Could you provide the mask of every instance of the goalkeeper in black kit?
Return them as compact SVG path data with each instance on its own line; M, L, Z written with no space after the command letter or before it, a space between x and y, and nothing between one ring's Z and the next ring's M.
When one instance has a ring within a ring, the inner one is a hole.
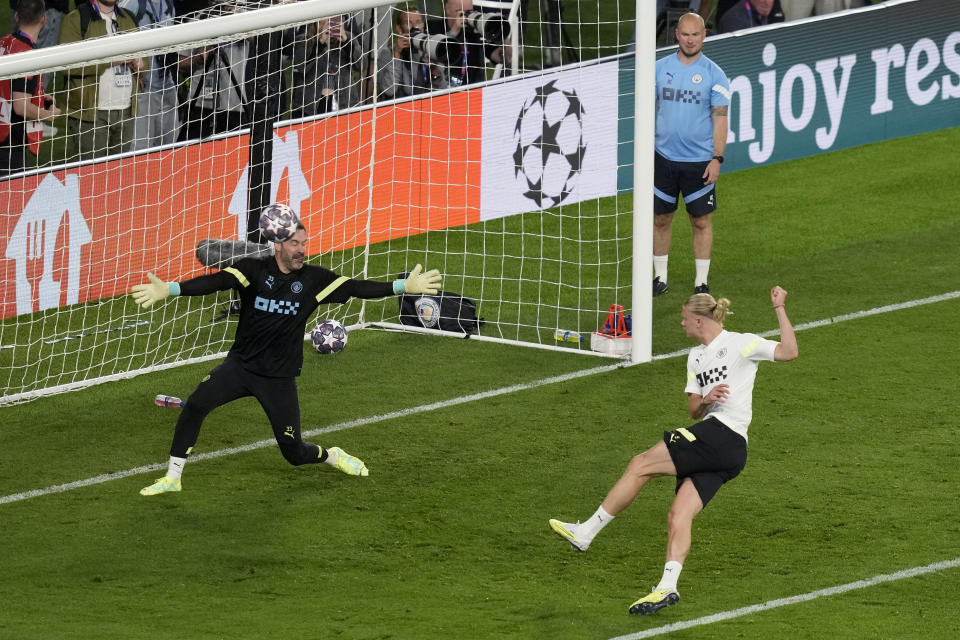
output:
M231 289L237 290L241 302L239 320L234 341L225 360L210 372L186 401L176 425L167 474L139 492L144 496L180 491L183 466L197 440L203 420L214 409L241 397L256 396L268 417L283 456L292 465L326 463L349 475L368 476L368 470L361 460L336 447L327 449L302 440L296 378L300 373L303 360L303 340L306 324L315 309L322 303L344 303L350 298L378 298L405 293L436 295L441 283L438 270L423 273L418 264L406 279L389 282L351 279L319 266L305 265L306 231L302 224L298 224L296 233L286 241L275 243L275 255L263 258L245 258L220 271L181 282L165 283L148 272L149 284L135 285L131 292L136 303L145 308L170 296L198 296Z

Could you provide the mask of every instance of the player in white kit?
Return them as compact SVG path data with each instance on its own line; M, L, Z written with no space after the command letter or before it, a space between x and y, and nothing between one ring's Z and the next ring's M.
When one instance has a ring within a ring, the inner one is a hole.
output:
M784 307L787 292L776 285L771 291L771 300L779 323L780 342L768 340L753 334L725 331L722 325L731 303L725 298L717 300L707 293L694 294L684 302L681 324L687 336L700 342L688 355L686 391L690 416L700 421L692 426L664 432L663 439L647 451L635 456L595 513L584 523L568 523L550 519L550 527L579 551L586 551L598 532L633 501L648 480L662 476L676 476L676 494L668 516L668 536L665 567L661 580L651 593L634 602L629 608L630 614L647 615L679 601L677 580L691 545L692 521L724 483L736 477L745 466L747 455L747 432L752 416L752 394L759 361L787 361L797 358L798 348L795 334Z

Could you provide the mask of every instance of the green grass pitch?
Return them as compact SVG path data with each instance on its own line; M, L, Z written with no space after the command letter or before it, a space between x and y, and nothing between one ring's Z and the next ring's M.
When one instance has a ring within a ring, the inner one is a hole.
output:
M549 530L546 519L589 517L632 455L654 443L664 429L687 424L682 356L538 386L537 380L606 365L607 360L503 345L372 331L353 332L348 350L331 358L309 355L299 385L306 430L366 419L363 424L313 438L363 457L371 470L368 479L349 478L326 467L290 468L274 446L188 463L181 494L144 499L136 492L158 475L155 471L0 505L0 639L392 638L611 638L960 557L956 488L960 476L956 392L950 374L959 344L955 328L960 299L954 299L802 330L797 362L761 365L756 388L748 467L694 521L694 544L680 580L681 603L646 619L627 616L627 605L657 582L662 568L671 480L653 481L584 554L577 554ZM797 324L960 290L958 191L949 178L960 142L959 128L721 176L711 287L732 300L731 330L762 331L777 328L767 293L774 283L787 288L789 317ZM155 393L185 396L212 365L203 363L0 409L0 498L165 461L177 410L153 407ZM667 638L956 638L960 569L954 568L670 633ZM667 353L689 346L679 326L679 308L693 275L688 223L677 217L670 270L672 292L654 301L654 352ZM255 400L241 400L210 415L201 434L198 452L213 452L270 438L270 430ZM381 418L377 416L522 383L530 388L457 405Z

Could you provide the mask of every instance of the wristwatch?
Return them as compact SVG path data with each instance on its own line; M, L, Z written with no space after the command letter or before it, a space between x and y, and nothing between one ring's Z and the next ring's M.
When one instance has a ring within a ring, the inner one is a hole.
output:
M724 156L722 155L715 155L711 158L718 161L721 165L724 161Z

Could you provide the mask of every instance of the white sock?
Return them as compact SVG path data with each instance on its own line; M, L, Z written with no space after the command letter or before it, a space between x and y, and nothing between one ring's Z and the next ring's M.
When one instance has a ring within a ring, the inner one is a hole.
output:
M655 590L665 589L671 591L677 591L677 581L682 570L682 564L675 561L670 561L665 564L663 575Z
M339 455L329 448L325 449L327 453L327 457L322 461L326 464L331 466L335 466L338 461ZM322 456L322 451L325 450L321 447L320 455Z
M588 542L592 541L599 531L611 521L614 517L606 512L601 506L597 510L588 520L579 525L578 532L581 538Z
M181 477L183 469L187 459L171 456L168 464L167 477L176 479Z
M659 277L662 283L667 283L668 263L668 254L660 256L654 255L653 257L653 261L655 277Z
M695 286L699 286L708 282L708 276L711 259L695 259Z

